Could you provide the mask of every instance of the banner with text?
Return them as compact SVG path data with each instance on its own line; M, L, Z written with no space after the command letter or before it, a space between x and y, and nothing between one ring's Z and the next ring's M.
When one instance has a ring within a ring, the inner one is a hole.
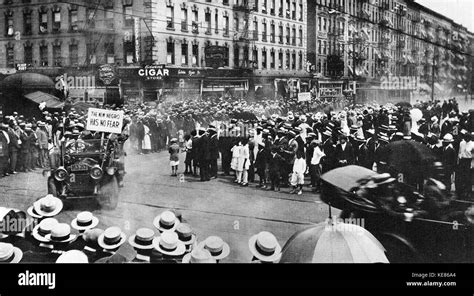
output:
M123 111L118 111L108 110L93 108L89 108L88 112L87 125L87 130L92 131L112 133L120 134L122 132L122 128L124 115Z
M298 96L298 102L306 102L311 101L311 93L309 92L305 92L303 93L299 93Z

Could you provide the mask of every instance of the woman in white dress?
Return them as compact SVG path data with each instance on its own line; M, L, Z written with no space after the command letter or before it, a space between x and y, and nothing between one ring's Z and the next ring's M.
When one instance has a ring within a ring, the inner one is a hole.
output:
M235 183L239 183L238 179L237 178L238 164L238 160L241 152L240 151L242 148L242 144L240 141L234 145L231 150L232 154L231 167L231 169L235 171L236 175Z
M239 150L239 154L237 168L237 178L236 183L240 184L243 186L248 186L248 171L250 167L250 152L248 143L248 139L244 139L241 141L241 145Z
M142 146L142 149L146 155L147 154L151 151L151 144L150 131L149 127L145 124L144 125L144 134L145 134Z

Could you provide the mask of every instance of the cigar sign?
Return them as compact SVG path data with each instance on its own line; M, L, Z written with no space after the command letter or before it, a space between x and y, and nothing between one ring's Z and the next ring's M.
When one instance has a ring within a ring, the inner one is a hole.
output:
M165 77L171 76L170 75L170 70L168 69L163 65L148 65L138 70L138 75L146 80L161 80Z

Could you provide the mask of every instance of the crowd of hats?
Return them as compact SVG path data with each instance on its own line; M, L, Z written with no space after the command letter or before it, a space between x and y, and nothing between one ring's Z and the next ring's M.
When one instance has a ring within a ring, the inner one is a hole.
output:
M183 221L182 214L176 210L165 210L153 219L151 228L144 227L136 229L130 237L119 227L113 226L103 229L98 228L100 220L93 213L86 211L78 213L74 219L69 223L60 222L57 218L63 208L62 201L50 195L38 200L28 209L28 213L39 221L31 231L31 237L40 245L62 246L60 254L55 263L91 263L86 251L91 247L108 252L108 256L95 261L97 263L107 263L111 262L108 258L127 243L135 250L138 258L140 253L149 256L148 262L154 263L164 258L169 261L180 263L218 263L229 257L231 250L230 245L220 237L213 235L201 240L189 224ZM262 232L249 238L249 250L252 255L252 261L276 263L281 257L281 247L274 235L268 232ZM0 263L20 263L24 253L17 247L10 243L0 243ZM82 249L72 249L64 248L81 237L87 245ZM160 254L158 259L154 261L153 254ZM119 261L124 263L129 261Z

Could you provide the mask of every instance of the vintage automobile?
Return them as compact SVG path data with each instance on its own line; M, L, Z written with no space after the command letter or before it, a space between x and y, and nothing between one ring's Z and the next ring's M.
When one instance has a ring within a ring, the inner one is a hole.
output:
M356 166L347 166L330 171L322 176L323 183L321 199L325 203L342 211L340 215L340 219L364 219L364 227L380 241L386 250L387 257L391 263L474 263L474 223L472 217L465 214L474 211L474 202L452 199L448 197L441 190L436 197L436 189L432 193L426 189L423 195L407 184L398 182L393 178L391 183L378 186L374 180L382 175L362 167Z
M60 148L60 156L59 166L53 169L47 174L48 178L48 193L60 198L75 197L95 197L101 206L108 209L114 209L117 207L119 194L119 182L122 178L124 174L123 155L121 151L120 144L115 139L72 139L62 144Z

